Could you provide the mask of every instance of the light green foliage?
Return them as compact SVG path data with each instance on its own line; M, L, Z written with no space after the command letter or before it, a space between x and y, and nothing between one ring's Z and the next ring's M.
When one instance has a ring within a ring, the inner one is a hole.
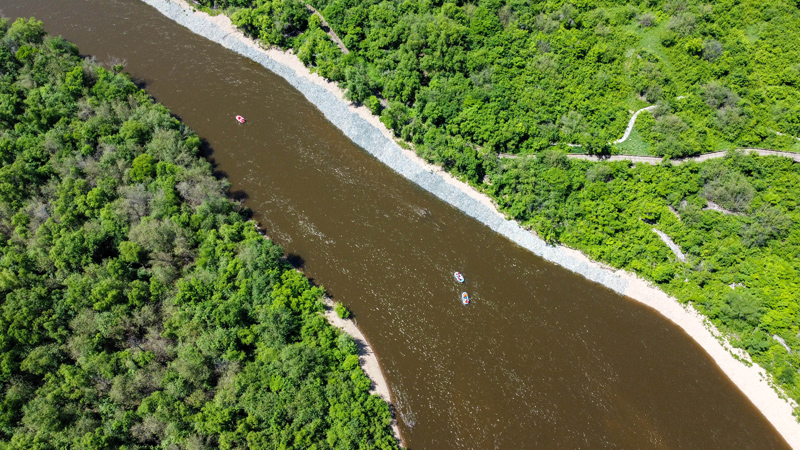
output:
M137 182L142 182L150 180L155 173L154 160L150 155L145 153L138 156L133 160L130 175L132 181Z
M64 83L62 87L65 91L71 95L76 96L80 94L83 87L84 81L84 74L82 69L80 66L76 66L73 70L67 73L65 79Z
M7 39L18 44L40 44L45 34L42 22L32 18L26 20L22 18L18 18L13 23L9 29L5 33Z
M335 302L334 309L338 317L342 319L346 319L350 317L350 313L349 309L339 302Z
M307 27L308 17L308 10L297 0L259 0L254 2L253 9L245 9L238 11L232 15L233 23L269 45L284 46L287 42L287 37Z
M283 250L261 236L225 195L226 182L213 178L210 164L197 155L200 140L134 86L128 77L79 60L77 49L66 41L43 36L39 21L16 21L7 33L0 20L0 96L0 111L0 449L116 448L252 448L317 449L396 448L387 404L369 393L369 381L360 369L354 341L328 324L321 315L323 291L282 261ZM7 59L15 47L26 48L23 58Z
M380 101L376 96L372 95L367 98L366 103L367 108L374 114L380 116L382 108Z
M134 242L124 241L119 244L119 249L120 259L126 262L131 263L137 263L141 260L144 249L138 244Z

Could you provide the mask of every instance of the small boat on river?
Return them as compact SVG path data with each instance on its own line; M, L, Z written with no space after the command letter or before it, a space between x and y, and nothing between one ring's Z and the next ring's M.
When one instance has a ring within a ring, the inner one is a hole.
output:
M240 115L236 115L235 117L238 122L242 124L244 124L246 121L244 117Z
M463 283L465 280L463 275L459 272L455 272L454 275L455 280L460 283Z
M461 296L462 300L462 302L464 305L468 305L470 302L469 296L468 296L467 292L462 292Z

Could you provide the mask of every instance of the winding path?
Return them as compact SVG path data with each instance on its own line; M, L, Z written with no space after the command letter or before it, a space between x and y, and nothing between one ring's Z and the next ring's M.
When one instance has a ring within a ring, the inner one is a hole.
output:
M781 132L775 131L776 134L780 136L788 136L797 140L800 140L800 137L798 137L786 134Z
M652 231L656 233L659 237L667 246L671 250L678 260L682 262L686 262L686 258L681 249L679 245L674 242L667 234L662 231L652 227Z
M636 111L633 114L622 137L609 143L613 145L620 144L626 141L629 137L635 125L636 120L640 114L645 111L653 111L658 105L652 105ZM773 132L780 136L788 136L800 141L800 138L776 131ZM769 151L777 153L790 153L788 152L780 152L772 150L756 149L752 150ZM568 143L567 146L572 147L579 147L579 144ZM686 97L684 96L680 96L675 99L679 100ZM751 150L749 149L738 149L741 150ZM788 155L779 155L783 157ZM640 162L648 162L646 161L637 161Z
M629 121L629 123L623 135L620 139L613 141L612 144L618 144L622 143L627 140L634 127L637 118L639 114L645 111L651 111L656 108L657 105L653 105L646 107L639 110L634 113Z

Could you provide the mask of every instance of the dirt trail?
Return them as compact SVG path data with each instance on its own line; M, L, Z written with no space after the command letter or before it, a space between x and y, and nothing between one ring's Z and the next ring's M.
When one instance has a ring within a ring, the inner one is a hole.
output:
M654 165L661 164L664 158L660 157L629 155L597 155L575 154L567 154L567 158L595 161L595 162L608 161L630 161L634 163L639 162ZM739 151L747 153L755 153L764 156L781 156L791 158L796 162L800 162L800 153L773 150L769 149L747 148L738 148L734 151ZM719 151L705 154L694 157L670 159L671 163L676 165L691 161L700 162L712 159L725 157L728 152L724 151ZM500 153L497 158L504 159L515 159L521 156L526 157L535 157L535 155L520 155L505 153Z
M344 54L349 54L349 50L345 46L343 42L329 25L324 18L315 8L308 4L305 4L305 7L314 15L318 16L321 20L322 28L337 45Z
M568 158L596 161L613 161L628 160L634 162L640 162L655 165L660 164L664 158L658 157L627 155L609 155L611 156L598 155L568 154ZM769 149L747 148L739 148L735 151L742 151L746 153L755 153L764 156L781 156L791 158L796 162L800 162L800 153L773 150ZM727 152L722 151L704 154L695 157L671 159L671 164L680 164L691 161L700 162L712 159L725 157ZM515 157L515 155L507 155L505 154L500 157L506 158Z

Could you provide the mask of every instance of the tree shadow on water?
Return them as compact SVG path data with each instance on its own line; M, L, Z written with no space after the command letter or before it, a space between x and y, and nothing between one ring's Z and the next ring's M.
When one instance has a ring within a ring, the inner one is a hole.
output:
M250 197L248 193L246 191L240 190L236 190L238 191L229 191L228 196L233 200L241 202L246 200Z
M131 80L137 88L146 91L148 86L148 82L144 79L131 77ZM148 93L149 96L153 98L156 98L154 97Z
M199 149L199 155L211 162L213 167L216 169L217 165L213 159L213 155L214 151L207 139L200 137L200 141L201 141Z
M305 261L301 256L294 253L290 253L286 255L286 260L296 269L303 269L305 265Z
M228 173L220 169L219 165L213 157L214 153L213 149L206 139L200 137L201 143L199 149L199 155L205 159L210 163L213 176L218 179L229 179ZM245 192L244 195L248 195Z
M215 152L213 148L207 140L207 139L197 136L200 138L199 155L200 156L208 161L211 165L212 175L219 179L228 179L228 174L220 169L219 165L216 161L213 156Z
M244 191L238 190L240 191L228 191L228 196L231 200L235 201L238 205L238 212L247 220L253 219L254 215L254 211L245 205L244 206L244 201L250 196Z
M218 163L213 159L214 150L207 140L201 137L200 140L199 155L208 161L211 166L212 175L216 178L222 180L229 180L229 176L228 173L220 169ZM229 190L227 194L229 198L237 202L242 203L250 198L250 194L244 190ZM245 216L246 218L251 219L254 215L253 211L246 207L241 211Z

